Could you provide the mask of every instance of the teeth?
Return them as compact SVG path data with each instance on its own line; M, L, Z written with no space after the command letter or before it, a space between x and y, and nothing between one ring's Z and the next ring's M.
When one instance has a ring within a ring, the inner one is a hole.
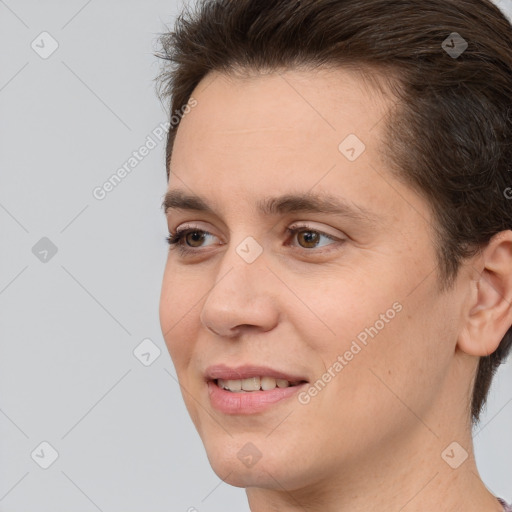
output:
M250 378L244 379L241 382L241 388L245 391L256 391L260 389L260 377L254 377Z
M226 380L228 381L224 381L224 386L232 391L241 391L242 387L242 381L240 380Z
M264 390L271 390L275 388L276 386L276 379L275 379L271 377L265 377L261 378L261 389Z
M224 389L234 392L248 392L262 390L266 391L275 389L276 387L281 388L285 388L291 386L290 382L284 379L276 379L272 377L263 376L265 377L255 377L238 380L228 380L218 379L217 382L218 386Z

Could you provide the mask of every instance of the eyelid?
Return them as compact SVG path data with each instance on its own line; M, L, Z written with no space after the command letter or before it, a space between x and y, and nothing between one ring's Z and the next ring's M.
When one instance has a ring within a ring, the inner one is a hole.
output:
M309 221L296 221L286 229L287 231L292 230L296 230L301 228L304 230L308 230L312 231L317 232L325 236L334 240L338 240L347 239L346 235L342 234L341 236L331 233L327 231L322 227L317 226L313 223Z
M287 233L301 229L313 231L325 236L333 240L341 240L347 238L345 237L341 238L338 236L328 232L321 228L319 228L312 224L308 221L296 221L285 229ZM198 225L193 223L190 224L186 223L179 226L173 230L168 231L173 231L177 234L184 232L188 230L197 230L209 234L213 236L217 236L208 229L205 229Z
M191 255L198 254L205 252L205 248L198 248L188 247L183 241L188 234L196 231L201 233L204 235L219 238L208 229L205 229L200 226L193 223L186 223L178 226L175 230L169 228L169 236L165 238L170 246L169 250L176 249L184 255ZM221 241L220 245L224 245Z
M183 232L191 230L191 231L196 230L202 232L207 233L214 236L217 236L208 228L203 227L195 223L185 223L178 226L173 230L169 230L170 232L174 231L177 234L183 233Z
M292 243L288 242L284 245L288 247L292 247L303 255L314 257L318 257L325 256L334 251L339 251L341 246L347 241L347 237L341 237L335 236L307 223L295 223L286 229L293 241ZM330 243L311 248L300 247L295 240L296 234L309 231L320 235L320 237L324 237L331 241Z
M314 232L330 240L332 242L325 245L309 248L302 247L299 245L287 243L283 246L292 247L298 249L300 253L307 254L312 256L316 255L320 256L340 249L340 245L347 241L347 237L339 237L318 228L313 224L308 221L297 221L286 228L285 232L288 233L290 238L295 238L298 232L305 231ZM219 238L211 232L195 224L184 224L177 227L170 235L167 239L172 248L178 249L184 255L198 255L208 251L207 246L195 248L188 247L183 241L188 233L196 231L200 232L204 235ZM171 242L171 238L175 238L175 240ZM222 241L219 245L225 245Z

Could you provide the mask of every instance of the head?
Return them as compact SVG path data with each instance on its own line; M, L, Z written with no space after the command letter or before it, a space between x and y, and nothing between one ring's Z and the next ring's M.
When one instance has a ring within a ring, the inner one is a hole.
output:
M172 64L159 78L163 96L172 98L171 113L186 112L168 131L166 158L169 187L169 229L192 228L182 241L187 252L171 247L163 281L160 311L162 329L182 387L185 402L215 470L224 478L235 460L242 469L230 478L235 485L261 484L291 461L318 476L339 464L361 463L408 431L412 439L416 431L451 414L477 423L495 371L507 356L511 346L512 250L512 27L496 6L485 0L367 0L305 0L276 2L212 0L199 2L194 12L183 11L174 30L162 37L163 56ZM296 377L301 391L269 408L246 414L228 413L212 406L210 396L215 376L207 370L216 365L266 365ZM243 458L246 451L251 458L265 458L261 473L243 473ZM315 207L311 199L326 199L343 204L338 213ZM290 486L299 486L305 475L291 472ZM186 200L184 196L199 196L204 202Z

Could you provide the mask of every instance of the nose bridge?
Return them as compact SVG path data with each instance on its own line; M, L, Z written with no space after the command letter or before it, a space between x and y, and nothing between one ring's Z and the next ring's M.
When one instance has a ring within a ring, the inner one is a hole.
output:
M263 247L252 237L246 237L239 243L235 245L231 245L227 248L222 257L222 261L219 265L215 283L208 296L216 295L218 296L223 295L223 299L227 305L230 299L235 299L240 302L245 299L257 297L259 294L259 286L264 284L263 280L264 274L269 272L265 265L265 258L263 254Z
M235 327L242 325L249 325L258 326L269 329L278 316L268 288L269 284L268 279L270 272L267 268L262 245L252 237L247 237L236 245L230 245L224 252L216 274L216 279L208 293L201 312L201 322L207 327L219 334L230 335Z
M253 293L257 293L256 284L260 282L263 275L269 271L266 267L266 255L264 251L262 243L258 242L253 236L246 236L242 241L234 244L230 242L222 257L222 261L219 266L216 281L219 285L221 279L230 281L232 286L236 288L245 284L249 287L253 288Z

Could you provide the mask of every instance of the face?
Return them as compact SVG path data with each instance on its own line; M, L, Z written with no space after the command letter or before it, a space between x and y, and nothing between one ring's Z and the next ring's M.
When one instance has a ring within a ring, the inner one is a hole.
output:
M393 178L382 157L382 120L394 99L369 87L356 75L343 70L310 72L291 70L244 79L214 73L207 76L192 94L198 104L182 119L175 141L171 164L167 218L169 232L188 230L169 251L162 286L160 308L161 328L179 379L187 409L201 437L214 471L233 486L295 489L327 480L332 474L341 475L388 452L408 432L418 430L419 420L442 408L442 397L460 326L454 319L460 316L461 290L439 294L430 212L425 200ZM198 196L203 203L184 201L184 196ZM330 199L329 207L318 208L316 202ZM414 408L414 416L404 403Z

